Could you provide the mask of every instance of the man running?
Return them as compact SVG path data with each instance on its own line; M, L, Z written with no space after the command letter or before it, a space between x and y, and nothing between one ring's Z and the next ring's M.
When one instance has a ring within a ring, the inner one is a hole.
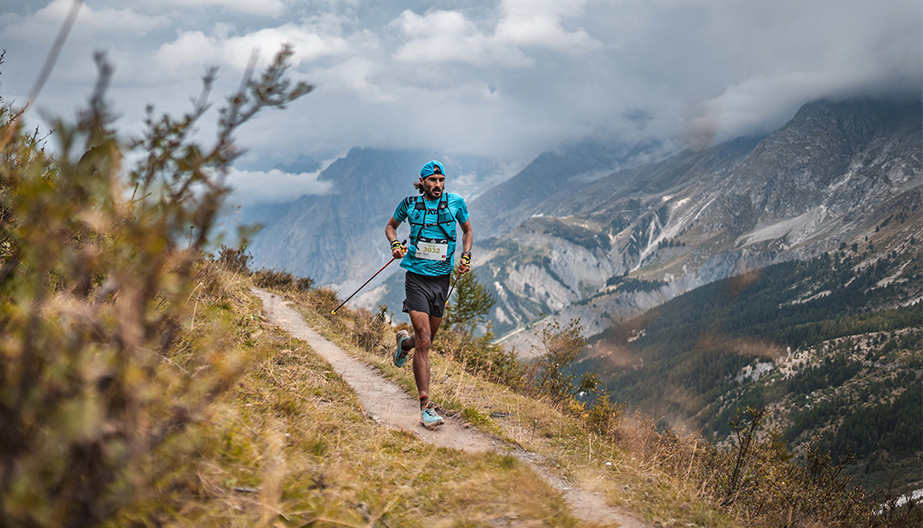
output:
M414 349L412 363L416 385L419 393L422 422L425 427L432 428L445 424L443 418L438 415L429 396L430 370L429 351L444 314L456 246L456 222L461 226L463 251L460 258L458 273L463 274L469 271L473 233L470 225L467 207L462 197L456 194L444 192L445 172L443 165L437 161L430 161L422 167L419 180L413 184L421 195L407 197L399 204L384 230L395 258L402 258L401 267L406 269L404 312L409 313L414 332L412 337L404 329L397 333L393 362L399 368L405 363L410 349ZM406 218L410 226L410 245L405 248L397 238L397 228Z

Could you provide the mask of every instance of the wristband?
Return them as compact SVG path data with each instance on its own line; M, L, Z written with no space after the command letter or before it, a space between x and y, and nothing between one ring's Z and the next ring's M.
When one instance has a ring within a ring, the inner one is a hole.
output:
M402 248L402 245L400 241L396 239L395 239L390 242L391 248L393 250L397 248Z
M460 258L461 262L463 262L465 266L471 267L470 266L470 262L471 256L470 252L465 251L467 252L463 252Z

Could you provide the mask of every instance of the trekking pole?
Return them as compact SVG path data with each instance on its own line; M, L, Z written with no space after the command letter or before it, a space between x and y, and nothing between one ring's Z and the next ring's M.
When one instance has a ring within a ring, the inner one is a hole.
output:
M391 257L393 258L380 269L369 279L335 309L331 311L331 315L335 315L338 310L342 307L354 296L380 273L397 258L395 257ZM407 241L406 239L402 243L402 247Z
M460 274L456 274L456 276L451 285L446 298L446 306L447 306L451 295L454 288L460 276Z
M446 306L448 306L448 303L453 290L459 279L462 274L456 271L454 280L453 281L448 291L448 293L446 299ZM470 256L469 258L469 263L470 261Z

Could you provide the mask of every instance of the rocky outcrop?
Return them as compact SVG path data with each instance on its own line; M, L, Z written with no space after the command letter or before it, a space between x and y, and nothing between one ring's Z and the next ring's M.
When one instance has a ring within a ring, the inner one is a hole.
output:
M920 200L922 163L921 103L897 104L866 101L836 102L821 101L804 106L785 126L763 138L742 138L699 153L686 151L657 164L618 172L594 182L577 194L546 201L543 216L527 220L492 244L504 248L482 265L503 293L496 309L504 316L496 328L521 342L529 336L521 330L536 310L518 311L519 306L538 306L564 321L579 316L588 336L599 333L614 321L623 320L704 284L787 260L807 259L863 237L896 211ZM532 266L529 273L537 280L554 280L558 285L542 284L544 293L561 288L577 300L562 308L557 308L566 298L540 294L534 285L520 279L525 266ZM620 276L646 281L644 290L623 289L617 285ZM545 255L540 261L531 255Z

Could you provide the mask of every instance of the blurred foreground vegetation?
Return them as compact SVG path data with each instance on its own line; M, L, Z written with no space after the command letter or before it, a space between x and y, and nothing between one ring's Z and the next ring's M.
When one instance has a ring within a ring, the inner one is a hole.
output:
M194 451L198 437L195 425L207 420L213 403L235 382L256 349L246 346L241 326L232 320L204 325L199 314L203 304L223 304L227 294L203 260L208 234L229 190L224 181L238 152L232 136L238 127L265 108L280 108L312 90L308 84L292 84L284 76L291 50L286 47L260 77L245 79L241 91L227 99L219 112L217 138L208 148L190 139L196 125L210 107L208 99L215 72L207 72L202 93L189 113L178 119L149 112L143 136L132 141L117 135L104 99L112 69L102 56L97 57L100 79L88 106L73 123L56 119L50 139L24 130L21 111L0 99L0 329L0 507L4 524L23 526L95 526L113 518L127 506L167 495L178 465ZM45 152L45 139L55 142L56 155Z

